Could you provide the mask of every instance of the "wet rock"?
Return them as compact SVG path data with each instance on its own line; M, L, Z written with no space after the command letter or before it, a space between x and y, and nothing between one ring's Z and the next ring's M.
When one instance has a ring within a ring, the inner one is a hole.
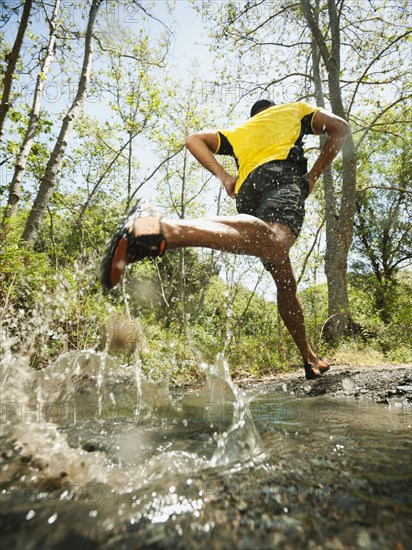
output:
M379 396L375 399L376 403L383 404L389 404L389 400L385 397L381 397Z
M396 386L396 390L401 393L408 393L412 392L412 385L405 385L403 386Z
M360 549L365 550L370 550L372 547L371 539L369 534L367 530L363 530L358 533L357 538L357 543Z
M326 541L325 546L325 550L347 550L347 547L336 537L329 541ZM320 548L315 546L314 546L313 548Z
M286 393L290 395L306 395L312 397L324 395L332 397L353 397L359 399L372 399L379 403L388 404L390 399L401 396L404 401L412 403L412 365L386 366L384 365L380 367L357 369L335 366L321 378L308 383L304 380L300 370L294 373L279 376L278 378L263 382L250 380L238 383L243 387L255 391L271 393Z

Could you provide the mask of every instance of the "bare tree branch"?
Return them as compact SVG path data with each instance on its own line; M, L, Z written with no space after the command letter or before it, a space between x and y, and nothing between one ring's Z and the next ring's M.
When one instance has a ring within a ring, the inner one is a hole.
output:
M325 223L326 219L324 216L320 224L317 229L314 239L310 248L305 257L302 267L301 271L297 279L297 285L299 285L304 275L306 268L308 262L317 243L322 230Z

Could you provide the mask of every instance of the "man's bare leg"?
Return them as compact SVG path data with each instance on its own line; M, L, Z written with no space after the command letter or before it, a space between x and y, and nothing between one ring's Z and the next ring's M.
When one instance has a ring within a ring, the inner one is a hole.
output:
M299 350L304 361L309 362L316 360L317 356L308 343L302 307L297 297L297 285L289 257L281 263L276 263L270 271L277 287L277 302L280 315Z
M253 216L240 214L233 216L195 219L191 220L178 220L162 218L162 227L168 249L187 247L205 247L259 257L270 262L279 262L287 258L289 249L297 239L289 227L276 223L267 223Z

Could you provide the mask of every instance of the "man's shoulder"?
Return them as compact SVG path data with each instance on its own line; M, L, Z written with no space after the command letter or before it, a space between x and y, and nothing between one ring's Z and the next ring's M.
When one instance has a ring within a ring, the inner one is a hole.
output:
M304 99L284 104L279 106L285 108L285 109L289 108L294 109L316 110L320 109L317 106Z
M261 117L264 118L269 117L275 117L280 114L284 114L292 116L294 115L300 118L308 114L314 113L319 110L319 107L305 100L299 100L293 102L278 104L270 107L262 113L267 113Z

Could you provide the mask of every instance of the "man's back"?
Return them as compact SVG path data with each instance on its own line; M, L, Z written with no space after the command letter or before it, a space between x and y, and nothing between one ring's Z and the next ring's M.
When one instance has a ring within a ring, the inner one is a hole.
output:
M306 162L302 145L302 135L315 133L312 127L313 115L320 109L303 101L270 107L252 117L234 129L218 130L219 144L216 153L234 155L239 169L236 193L248 175L258 166L274 160L286 160L298 162Z

